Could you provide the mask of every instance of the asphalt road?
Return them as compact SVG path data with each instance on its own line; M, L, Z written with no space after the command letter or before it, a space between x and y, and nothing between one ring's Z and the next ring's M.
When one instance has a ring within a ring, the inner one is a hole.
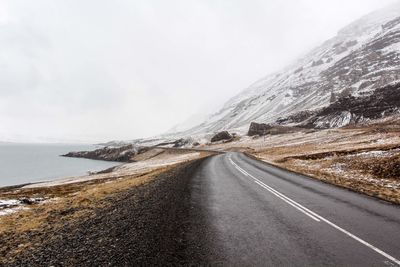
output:
M76 221L62 218L75 210L53 211L63 227L52 226L51 220L44 230L11 235L6 234L0 235L0 266L398 266L400 257L400 207L309 178L276 168L238 153L227 153L193 161L161 174L151 182L116 193L103 200L92 215ZM32 246L12 257L6 252L28 237Z
M226 265L247 266L400 266L400 207L388 203L280 169L250 158L240 153L228 153L211 157L203 162L193 174L192 185L192 203L199 205L207 218L208 228L212 234L211 243L214 248L215 255L210 258L210 263L222 263Z

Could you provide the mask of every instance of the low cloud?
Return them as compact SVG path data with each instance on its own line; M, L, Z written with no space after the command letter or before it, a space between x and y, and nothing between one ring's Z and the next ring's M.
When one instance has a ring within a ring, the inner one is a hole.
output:
M331 37L342 27L362 15L393 2L389 0L339 0L323 1L313 0L255 1L126 1L62 1L46 0L28 1L10 0L0 2L0 138L33 140L38 137L51 140L75 141L79 140L96 142L111 139L129 139L153 135L163 132L194 114L212 112L229 98L256 80L269 73L278 70L316 45Z

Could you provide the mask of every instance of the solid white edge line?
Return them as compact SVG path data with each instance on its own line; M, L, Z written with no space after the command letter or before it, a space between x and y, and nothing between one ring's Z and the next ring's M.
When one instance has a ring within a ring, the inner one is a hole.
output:
M320 220L312 215L303 210L292 203L288 201L280 196L263 185L257 181L253 181L258 184L265 189L269 191L277 197L284 201L301 212L308 216L314 220L318 222L320 222Z
M376 247L362 239L358 237L344 229L340 227L326 219L321 216L318 216L320 219L333 227L338 230L368 247L390 260L398 265L400 265L400 260L399 260L388 254Z
M287 200L297 206L301 209L307 212L308 213L312 214L314 217L318 217L319 215L310 210L302 205L295 201L283 194L273 188L269 186L257 179L251 176L254 180L255 179L265 186L270 190L274 192Z
M230 158L229 159L236 168L245 175L250 177L255 180L255 182L275 195L297 209L305 214L310 217L317 221L321 220L350 237L373 250L383 256L400 266L400 260L399 260L388 254L376 247L362 239L333 223L321 216L298 203L276 190L269 186L264 183L250 174L240 167Z
M319 222L321 220L317 219L316 218L316 214L311 211L300 204L296 202L288 197L277 191L271 187L267 185L244 170L231 160L231 161L235 166L238 169L247 176L251 177L253 179L266 189L270 191L273 191L281 197L292 203L294 205L300 210L308 215L311 214L313 219Z
M263 187L265 189L269 191L279 198L283 200L289 204L305 214L314 220L318 222L320 222L320 220L311 214L306 211L305 208L300 205L300 204L289 198L277 191L265 184L250 174L240 167L229 158L229 159L236 169L237 169L246 176L248 176L254 179L256 183Z

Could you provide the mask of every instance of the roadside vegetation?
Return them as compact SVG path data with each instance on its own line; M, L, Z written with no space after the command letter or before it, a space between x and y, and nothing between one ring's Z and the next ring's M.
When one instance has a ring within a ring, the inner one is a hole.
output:
M230 143L213 145L212 148L247 152L261 160L286 169L307 175L319 180L395 203L400 204L400 119L396 117L390 117L379 121L354 127L346 127L337 129L319 130L301 130L285 134L268 134L264 136L242 137L240 141Z
M181 151L167 151L163 153L159 149L153 153L149 152L149 157L142 156L143 162L128 163L128 170L114 170L110 173L101 173L97 175L88 176L86 180L81 178L76 182L69 181L63 184L49 185L45 184L25 187L18 186L0 189L0 201L15 200L21 200L18 204L14 203L7 207L1 207L0 211L11 211L0 216L0 261L0 265L12 262L21 252L40 247L51 241L50 239L67 226L76 225L95 216L101 210L107 209L114 204L114 199L132 188L141 187L153 182L162 174L171 171L188 162L208 156L210 153L185 153ZM162 165L157 165L158 161L157 157L161 157ZM134 172L136 164L139 168Z

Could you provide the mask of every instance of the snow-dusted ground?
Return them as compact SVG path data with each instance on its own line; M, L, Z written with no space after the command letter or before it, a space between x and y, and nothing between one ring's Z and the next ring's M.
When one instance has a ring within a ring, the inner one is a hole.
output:
M15 199L11 199L3 200L0 199L0 208L12 206L20 204L20 201Z
M170 152L166 151L166 152L158 154L152 158L137 162L124 164L117 166L112 172L100 174L96 174L76 177L69 177L53 181L31 184L18 189L14 189L14 192L30 189L57 186L89 181L103 179L108 179L113 178L117 179L130 176L134 176L148 173L157 169L192 160L200 157L200 152L186 152L182 151L176 152L172 151ZM29 209L29 203L37 203L44 204L48 202L56 201L57 198L51 198L47 199L39 198L28 198L18 199L2 197L0 194L0 206L0 216L8 215L23 210Z
M390 119L384 119L379 121L383 125L373 125L355 129L333 129L317 131L306 131L294 133L251 138L247 136L242 137L240 141L229 143L212 145L211 149L239 150L246 151L269 163L276 165L330 182L372 195L400 203L400 179L393 179L393 177L376 177L368 172L365 168L369 161L379 164L380 160L384 160L394 156L400 155L400 139L399 130L390 131L400 123Z
M19 211L27 209L26 204L27 202L34 203L41 203L45 202L45 199L41 198L26 198L24 199L0 199L0 216L11 214Z
M109 178L115 178L130 175L135 175L141 173L149 172L156 169L194 159L200 156L200 152L190 152L192 153L181 154L165 153L157 157L142 161L131 163L123 164L115 168L112 172L103 174L97 174L75 177L69 177L53 181L33 184L22 187L24 188L32 188L54 186L88 181L93 180Z
M398 2L391 6L374 12L352 23L340 31L337 36L325 42L300 59L281 71L269 75L252 84L246 89L226 102L222 108L210 116L197 126L180 133L183 136L194 136L200 133L212 133L223 130L240 131L245 128L253 121L257 122L272 123L279 119L306 110L313 110L324 107L330 104L331 94L338 96L345 90L349 90L354 96L368 94L376 89L400 80L399 59L400 55L399 42L400 22L399 18L400 10L400 3ZM342 126L349 122L349 114L343 114L343 118L332 122L336 126Z
M2 216L12 214L19 211L26 209L26 207L19 206L12 208L0 209L0 216Z

